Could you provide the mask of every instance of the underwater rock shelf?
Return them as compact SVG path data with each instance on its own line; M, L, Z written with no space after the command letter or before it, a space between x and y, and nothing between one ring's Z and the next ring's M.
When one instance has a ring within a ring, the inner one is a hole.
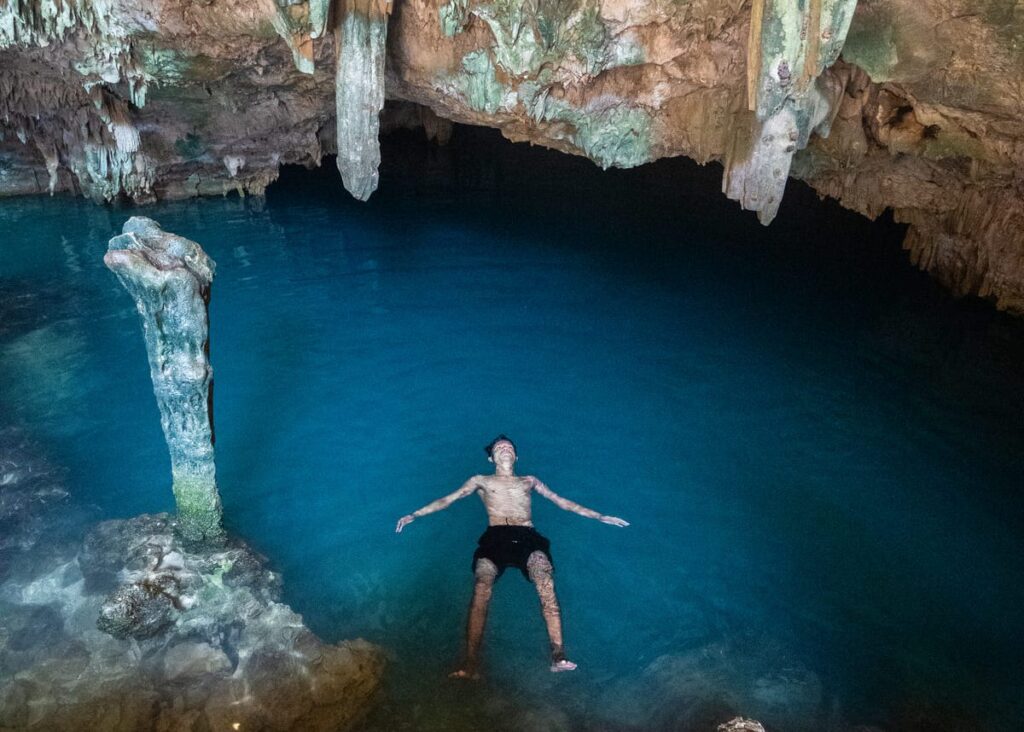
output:
M1024 166L1024 16L1013 3L978 4L964 0L812 0L799 6L777 0L689 3L575 1L538 4L473 0L409 0L393 7L385 0L303 0L272 2L153 0L125 7L82 0L21 0L0 6L0 195L66 190L105 200L124 196L139 202L226 192L261 194L284 164L316 165L335 152L345 188L362 200L376 189L380 126L423 125L431 139L446 140L450 121L499 128L506 137L588 157L603 167L634 167L669 155L725 163L724 193L770 222L791 175L867 217L889 210L909 227L904 243L914 261L956 293L989 297L998 308L1024 313L1024 193L1019 172ZM394 102L378 120L385 97Z
M379 685L384 665L382 651L361 639L325 645L304 624L301 617L280 601L281 577L266 567L265 560L240 541L229 537L220 549L188 549L176 535L172 518L164 513L96 523L83 538L60 533L60 517L74 510L60 484L60 471L47 467L10 431L0 434L0 460L5 478L0 517L0 729L81 730L199 729L330 730L349 729L364 716Z

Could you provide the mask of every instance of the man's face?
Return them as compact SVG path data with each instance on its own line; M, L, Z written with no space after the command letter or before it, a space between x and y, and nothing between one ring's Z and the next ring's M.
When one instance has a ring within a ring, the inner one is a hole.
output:
M494 444L492 448L491 459L495 464L509 467L516 461L517 456L514 448L511 442L505 440L501 440Z

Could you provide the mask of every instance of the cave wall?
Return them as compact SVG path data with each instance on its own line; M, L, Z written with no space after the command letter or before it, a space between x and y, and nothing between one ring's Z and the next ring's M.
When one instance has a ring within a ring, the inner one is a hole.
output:
M789 174L869 217L888 209L909 226L905 243L913 261L959 294L977 294L1014 313L1024 312L1024 7L1010 0L860 0L809 0L798 4L772 0L399 0L393 4L377 0L146 0L4 0L0 19L0 195L68 190L103 200L126 196L138 202L238 191L259 194L274 179L281 164L317 165L343 141L338 163L353 194L365 199L376 185L376 112L382 95L400 104L385 112L382 125L420 125L443 142L453 122L498 127L506 137L585 156L603 167L631 167L674 154L725 165L723 191L769 222Z

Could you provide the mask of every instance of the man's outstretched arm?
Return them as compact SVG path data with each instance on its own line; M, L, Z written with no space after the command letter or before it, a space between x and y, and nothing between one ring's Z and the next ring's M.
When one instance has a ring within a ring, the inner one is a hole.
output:
M617 517L603 515L555 493L537 478L533 478L533 487L537 493L550 500L564 510L571 511L585 517L595 519L607 524L623 527L630 525L627 521Z
M477 489L479 479L475 476L468 480L457 490L450 494L436 500L413 512L400 518L397 524L396 532L401 532L403 528L417 518L442 510L448 507L457 500L469 496Z

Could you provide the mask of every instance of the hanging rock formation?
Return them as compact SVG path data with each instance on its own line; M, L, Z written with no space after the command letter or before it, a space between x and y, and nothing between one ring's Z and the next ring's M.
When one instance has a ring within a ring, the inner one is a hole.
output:
M813 131L826 138L846 85L845 69L825 72L839 57L856 5L856 0L809 0L803 5L785 0L753 0L746 64L748 109L754 116L736 127L733 143L726 160L723 190L729 198L739 201L745 209L757 211L760 222L767 225L774 218L780 205L795 152L806 147Z
M379 116L384 104L384 74L388 16L391 12L391 0L339 0L335 22L336 74L335 81L338 166L345 188L357 199L366 201L377 187L380 160L379 135Z
M506 137L586 156L603 167L630 167L675 154L725 164L724 190L768 222L776 211L789 174L871 218L887 210L910 226L905 243L913 260L960 294L980 294L1004 309L1024 314L1024 13L1013 0L859 0L807 0L801 4L773 0L535 0L403 0L388 18L388 4L369 0L209 0L147 0L131 4L76 0L16 0L0 7L0 195L67 190L107 199L125 196L137 201L236 192L260 194L283 164L319 165L323 155L337 153L346 187L363 199L375 188L377 117L382 98L429 107L431 119L498 127Z
M195 542L214 542L222 537L220 500L215 475L212 406L213 373L209 361L208 303L215 265L197 243L163 231L156 222L144 217L132 217L125 223L122 234L111 239L104 261L132 296L141 315L146 347L164 435L170 452L179 531L185 539Z

